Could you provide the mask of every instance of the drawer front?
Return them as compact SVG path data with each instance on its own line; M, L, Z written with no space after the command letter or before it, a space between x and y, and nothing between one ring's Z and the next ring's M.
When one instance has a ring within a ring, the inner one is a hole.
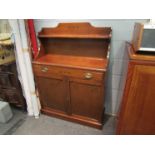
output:
M18 80L16 76L14 74L10 73L0 72L0 85L2 88L6 88L10 87L8 88L14 87L18 85Z
M2 90L5 96L5 100L10 103L14 104L18 106L19 103L20 107L22 103L19 96L20 95L18 91L15 89L4 89Z
M10 74L4 73L0 73L0 86L3 87L11 87L12 83L11 85L10 77Z
M2 99L2 101L6 99L4 92L0 89L0 102Z
M70 78L70 80L75 80L75 79L87 82L89 83L90 82L94 82L96 81L98 83L102 83L104 78L104 74L105 74L104 72L100 72L87 70L77 69L68 68L52 66L44 65L33 65L34 74L37 76L49 77L54 78L61 78L66 77L66 76Z
M10 64L8 64L2 65L0 67L0 72L7 72L12 73L16 73L16 64L14 63Z

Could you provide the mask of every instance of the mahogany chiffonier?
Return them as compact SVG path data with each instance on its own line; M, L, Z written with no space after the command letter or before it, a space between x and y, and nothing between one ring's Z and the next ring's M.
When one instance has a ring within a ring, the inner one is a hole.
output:
M57 27L53 28L43 28L39 33L38 37L40 41L40 49L38 57L34 59L33 63L33 67L36 83L38 90L41 103L41 109L42 113L52 116L75 122L94 127L101 129L102 127L102 120L104 105L104 81L108 63L108 58L110 43L111 35L111 31L112 31L110 27L103 27L97 28L92 26L88 23L60 23Z
M144 52L140 54L139 53L134 51L132 44L128 43L126 43L126 49L128 53L128 69L126 69L127 73L123 72L125 73L124 77L126 77L126 79L125 86L119 113L118 118L117 130L116 133L119 134L155 134L155 55L147 52L146 54L144 50Z

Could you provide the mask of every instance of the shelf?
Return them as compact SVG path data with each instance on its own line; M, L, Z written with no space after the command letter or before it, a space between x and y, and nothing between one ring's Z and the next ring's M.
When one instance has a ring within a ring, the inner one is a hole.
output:
M32 62L35 64L40 64L51 65L64 67L77 68L93 70L104 71L106 69L108 61L107 59L87 57L76 56L60 55L52 54L48 54L43 56L42 57L37 59Z
M96 35L92 34L88 34L90 35L86 34L87 35L82 34L83 35L77 34L54 34L50 35L40 35L37 37L42 38L69 38L69 39L71 38L75 39L73 38L78 39L110 39L111 37L111 35L100 35L94 34Z

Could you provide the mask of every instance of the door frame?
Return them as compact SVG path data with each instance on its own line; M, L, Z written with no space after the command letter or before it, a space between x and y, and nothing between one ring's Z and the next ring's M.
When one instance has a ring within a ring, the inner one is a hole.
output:
M10 25L12 30L12 38L14 42L16 48L15 53L17 68L18 73L18 77L22 87L24 97L25 97L27 105L27 111L29 116L35 116L35 118L39 118L40 110L40 102L38 97L36 93L34 78L33 72L32 70L32 66L30 53L31 53L30 48L28 43L28 39L26 29L25 19L10 19L9 22Z

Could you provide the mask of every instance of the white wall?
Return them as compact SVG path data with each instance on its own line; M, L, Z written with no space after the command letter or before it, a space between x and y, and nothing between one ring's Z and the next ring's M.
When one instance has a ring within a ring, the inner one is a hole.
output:
M135 21L136 22L145 22L148 20L134 20L107 20L62 20L58 20L55 19L51 20L34 20L35 24L36 32L37 34L41 29L43 27L50 27L54 26L54 27L60 22L91 22L92 25L97 26L104 26L104 27L108 26L112 27L112 37L111 48L110 61L108 73L108 79L106 82L106 90L105 101L106 113L113 114L113 115L117 114L118 109L120 102L118 99L121 90L119 85L122 78L122 68L126 61L126 51L124 50L125 46L125 41L130 41L132 36Z
M10 33L11 31L11 29L9 23L7 19L0 19L0 33Z

